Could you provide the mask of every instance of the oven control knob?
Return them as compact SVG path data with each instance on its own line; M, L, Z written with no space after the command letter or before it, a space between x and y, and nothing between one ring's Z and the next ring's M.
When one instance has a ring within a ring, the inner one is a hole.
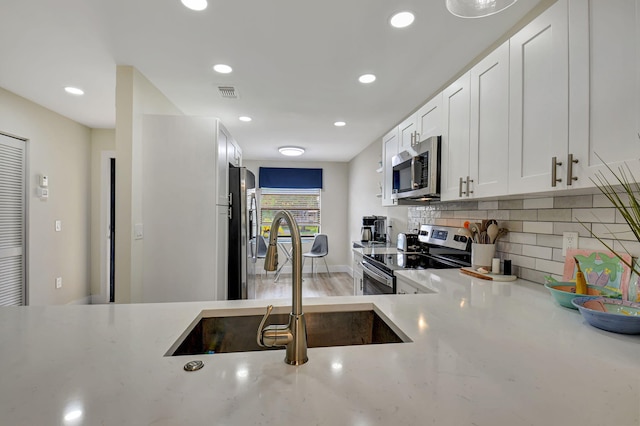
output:
M468 239L467 236L461 235L455 235L454 237L454 241L465 243L469 240Z

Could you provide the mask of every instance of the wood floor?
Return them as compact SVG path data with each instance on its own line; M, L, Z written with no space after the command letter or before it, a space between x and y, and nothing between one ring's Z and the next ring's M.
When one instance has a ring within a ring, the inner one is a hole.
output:
M326 272L313 275L304 273L303 277L302 292L302 298L315 297L353 295L353 281L351 276L346 273L331 273L330 278ZM271 271L266 279L263 273L256 277L256 299L270 299L285 298L290 299L292 296L292 275L281 275L276 283L274 280L275 273Z

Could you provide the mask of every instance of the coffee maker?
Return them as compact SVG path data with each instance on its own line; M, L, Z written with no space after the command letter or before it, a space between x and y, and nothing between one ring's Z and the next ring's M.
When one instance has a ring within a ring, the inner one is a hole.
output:
M375 216L363 216L362 223L362 236L364 237L365 233L371 235L371 241L376 242L382 243L386 243L387 239L386 232L386 216ZM366 231L367 228L370 231Z

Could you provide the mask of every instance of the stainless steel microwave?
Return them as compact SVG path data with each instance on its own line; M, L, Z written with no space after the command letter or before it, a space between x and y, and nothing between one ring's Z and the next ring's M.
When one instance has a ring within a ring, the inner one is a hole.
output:
M392 188L392 197L400 202L404 200L421 201L440 199L441 151L441 136L433 136L415 145L409 150L401 152L392 158L393 177Z

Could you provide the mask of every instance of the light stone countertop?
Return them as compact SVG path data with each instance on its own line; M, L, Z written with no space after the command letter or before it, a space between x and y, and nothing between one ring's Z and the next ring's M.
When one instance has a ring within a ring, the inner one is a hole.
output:
M636 426L640 424L640 337L608 333L587 325L578 312L557 306L544 287L521 280L511 283L497 283L465 277L455 270L399 271L406 278L437 292L423 295L362 296L304 299L309 310L324 309L321 305L374 305L413 341L409 343L308 349L309 363L296 367L284 364L284 351L168 357L164 354L203 310L248 311L262 314L268 301L241 301L119 305L22 307L0 307L0 423L4 426L23 425L293 425L304 424L341 425L473 425L477 426L518 425L595 425ZM206 366L197 372L183 372L183 364L194 359L202 359ZM288 299L273 301L277 307L291 304Z

